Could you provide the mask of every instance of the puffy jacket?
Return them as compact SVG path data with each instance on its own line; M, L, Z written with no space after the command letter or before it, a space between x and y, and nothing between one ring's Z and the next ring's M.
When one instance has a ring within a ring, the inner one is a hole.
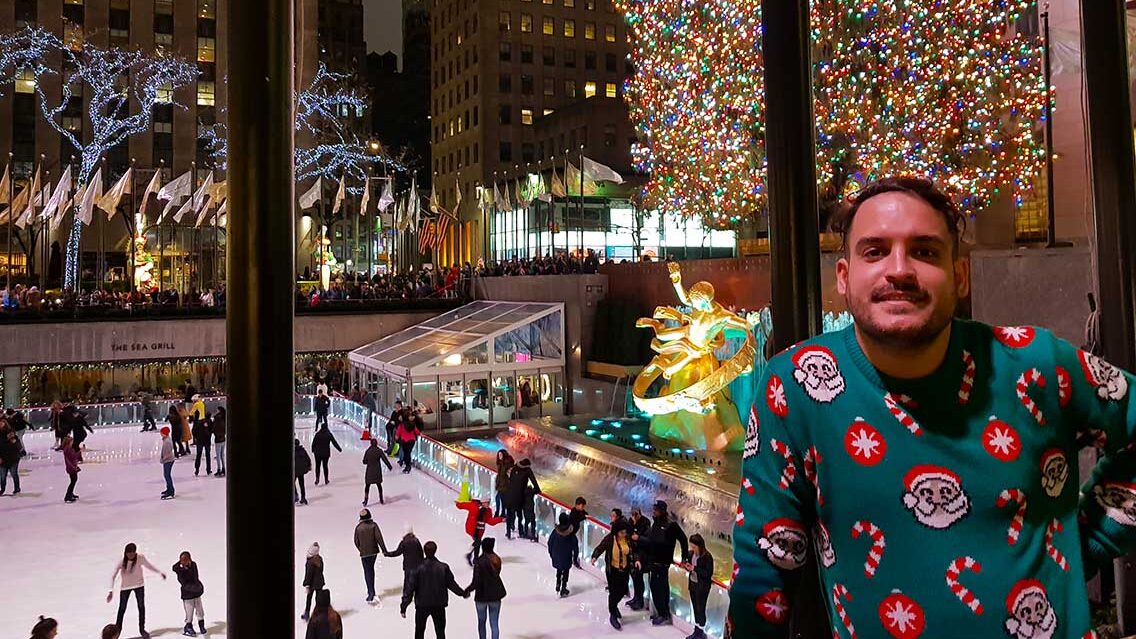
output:
M184 566L179 562L173 565L172 569L176 575L181 588L181 599L186 600L195 599L203 594L204 589L200 582L198 568L196 562L191 561L189 566ZM192 589L196 586L198 587L196 592Z
M524 465L519 465L512 468L509 477L509 489L503 497L508 500L508 504L514 507L519 507L526 498L542 493L540 487L530 466Z
M465 591L474 593L474 601L479 602L490 602L501 601L507 593L500 575L501 569L501 558L494 553L484 553L474 563L472 581Z
M456 508L466 511L467 515L465 526L466 533L472 537L481 538L487 525L494 526L503 522L505 518L498 516L494 516L491 508L484 506L479 502L471 501L465 502L455 502Z
M558 526L549 534L548 547L553 566L557 570L566 570L572 567L574 558L578 555L578 540L569 527L562 527Z
M300 445L296 445L294 449L294 471L296 476L300 477L311 471L312 463L310 457L305 449Z
M450 567L446 564L432 557L425 559L421 566L410 574L410 579L401 602L400 611L405 612L412 600L418 608L425 608L446 607L448 603L448 591L460 596L465 596L465 592L456 582Z
M312 438L311 447L312 454L317 458L329 458L332 445L337 451L342 452L342 449L327 426L323 425Z
M324 566L322 558L318 555L307 558L305 565L305 572L302 585L311 588L314 592L323 589L326 584L324 574Z
M355 528L354 537L355 546L359 551L361 557L376 556L381 550L385 554L387 551L380 528L374 521L368 520L360 521Z
M387 456L380 446L374 445L368 448L363 457L363 463L366 467L365 476L365 484L381 484L383 480L382 464L386 464L388 470L392 470L392 466Z
M403 563L402 567L404 571L414 571L423 563L424 555L421 543L413 533L409 533L403 537L396 549L392 552L385 554L389 557L403 556Z

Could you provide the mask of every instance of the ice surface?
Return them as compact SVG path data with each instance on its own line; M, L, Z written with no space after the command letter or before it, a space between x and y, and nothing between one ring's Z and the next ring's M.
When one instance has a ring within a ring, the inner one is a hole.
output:
M1 595L0 638L25 638L39 614L59 619L61 639L97 636L102 626L115 620L117 601L105 603L111 574L126 542L135 542L146 557L170 576L146 575L148 629L154 637L180 636L185 621L178 586L170 569L183 549L192 552L206 589L203 599L210 638L225 638L224 479L193 475L192 458L180 458L173 468L177 499L161 502L158 494L164 489L156 433L140 433L136 427L99 429L86 440L85 460L76 490L82 499L71 505L62 501L68 481L61 454L50 450L53 443L47 432L29 433L24 440L30 454L21 464L22 495L0 497L0 539L4 540L4 587ZM308 506L299 506L296 518L296 558L297 637L304 637L304 624L298 620L303 606L302 572L305 551L313 540L320 543L333 605L342 614L346 639L368 636L413 637L413 607L405 620L397 613L402 581L401 559L378 559L376 587L383 602L377 608L367 605L360 563L351 539L362 497L362 445L354 431L333 421L332 429L345 452L331 454L331 485L313 486L308 474ZM606 595L600 569L572 570L569 599L560 599L553 591L554 573L544 544L505 539L503 526L489 528L503 561L503 577L508 593L501 610L502 638L607 637L660 638L685 636L690 629L651 627L647 612L634 612L623 607L624 632L617 632L607 624ZM463 557L469 546L461 513L453 505L455 491L418 471L409 475L388 473L384 485L387 505L371 504L372 512L392 549L410 525L421 540L439 543L439 558L449 563L462 587L470 582L471 571ZM477 637L474 602L450 596L447 637L461 639ZM271 535L284 533L272 522L248 522L249 535ZM124 622L123 638L138 637L133 597ZM297 421L297 433L307 448L313 423L311 419Z

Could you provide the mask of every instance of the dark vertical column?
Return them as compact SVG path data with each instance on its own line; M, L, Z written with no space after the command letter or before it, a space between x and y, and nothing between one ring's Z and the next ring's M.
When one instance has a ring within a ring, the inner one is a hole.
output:
M1128 370L1136 369L1136 338L1134 332L1133 251L1136 247L1136 202L1128 70L1126 64L1125 3L1121 0L1082 0L1081 5L1083 66L1086 86L1096 234L1100 337L1103 357ZM1136 626L1136 569L1130 556L1116 562L1117 603L1122 634L1130 634Z
M783 0L763 3L763 41L766 111L766 139L768 163L768 208L770 232L773 339L775 352L821 332L820 261L815 143L810 48L808 0ZM794 603L791 624L792 637L822 637L828 632L823 623L825 607L819 597L819 580L815 558L807 568L798 572L797 582L790 585L790 596Z
M763 4L763 51L765 64L766 140L768 163L768 209L770 229L773 337L775 350L780 350L821 331L820 264L812 86L810 52L809 13L807 0L785 0Z
M229 223L227 337L229 434L227 476L228 636L238 639L294 637L294 582L292 398L293 381L294 195L293 166L293 0L241 0L229 2ZM249 526L272 521L273 535L248 535Z

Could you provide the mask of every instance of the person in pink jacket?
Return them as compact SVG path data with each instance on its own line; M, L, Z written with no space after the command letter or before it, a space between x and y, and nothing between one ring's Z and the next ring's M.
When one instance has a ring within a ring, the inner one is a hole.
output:
M145 629L145 592L143 568L159 574L164 581L168 576L148 561L145 556L137 552L136 544L130 542L125 546L122 560L116 564L115 569L112 575L111 587L106 597L107 604L111 602L113 598L115 581L118 580L120 594L116 625L121 631L123 620L131 592L135 594L138 611L139 623L139 631L142 639L150 639L150 635Z
M74 491L77 481L79 473L81 469L79 465L80 457L79 452L74 445L72 437L68 435L63 440L62 446L65 468L70 480L64 499L65 503L72 503L78 500L78 496Z

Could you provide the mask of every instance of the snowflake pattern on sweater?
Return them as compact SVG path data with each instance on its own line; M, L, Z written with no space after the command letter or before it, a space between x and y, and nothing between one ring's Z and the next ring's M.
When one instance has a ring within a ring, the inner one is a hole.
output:
M817 556L833 637L1010 637L1014 639L1077 639L1091 635L1089 609L1083 576L1133 547L1136 534L1136 410L1128 399L1132 376L1036 327L996 327L955 319L946 358L937 371L917 381L883 377L867 360L851 327L804 342L773 358L758 385L766 397L754 403L734 538L736 568L731 590L730 621L734 638L787 638L791 607L787 584L789 574ZM1104 453L1081 493L1077 486L1079 448L1094 444Z

